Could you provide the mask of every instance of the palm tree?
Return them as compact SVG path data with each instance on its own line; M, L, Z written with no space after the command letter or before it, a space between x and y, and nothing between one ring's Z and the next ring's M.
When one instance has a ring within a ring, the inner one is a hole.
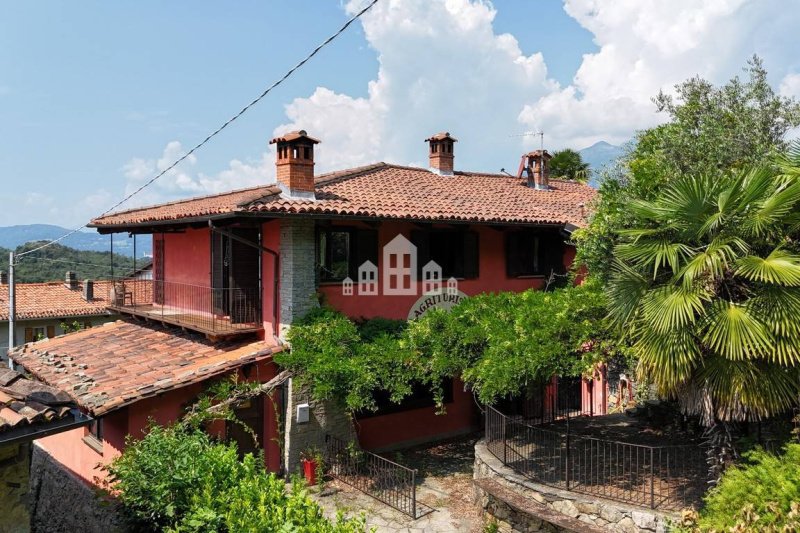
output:
M590 176L589 164L584 162L580 153L574 150L567 148L554 153L549 163L550 169L550 175L556 178L561 178L586 182Z
M627 334L639 359L639 371L656 385L661 393L678 398L685 412L702 415L705 425L726 421L758 419L782 412L794 405L800 391L800 244L795 240L800 224L800 144L794 144L786 155L776 157L767 164L724 176L684 177L669 184L653 202L637 201L629 206L638 223L636 228L621 232L621 242L615 249L615 267L608 288L612 321Z

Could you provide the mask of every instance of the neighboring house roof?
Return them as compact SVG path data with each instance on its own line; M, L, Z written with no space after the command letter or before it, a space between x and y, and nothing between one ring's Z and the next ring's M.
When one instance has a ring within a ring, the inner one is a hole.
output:
M15 300L16 319L20 320L98 316L107 316L111 314L107 308L111 281L95 281L93 290L94 296L91 301L86 301L83 296L83 282L79 282L77 289L70 289L62 282L30 283L16 283ZM8 303L9 291L8 285L2 285L0 289L0 321L8 321L9 307Z
M72 399L65 393L45 384L28 379L18 372L8 369L0 369L0 444L18 440L30 440L88 422L90 420L79 413Z
M39 380L66 391L83 407L98 416L145 398L196 383L256 361L268 358L281 348L265 341L235 340L213 343L201 334L159 325L146 325L124 320L54 338L27 344L10 351L11 358Z
M315 178L316 199L284 199L278 186L263 187L121 212L93 220L91 225L97 227L134 225L230 214L321 215L374 219L402 219L435 222L534 224L564 224L585 225L587 204L595 197L596 191L587 185L565 180L550 179L550 190L538 190L525 186L523 179L506 175L455 171L453 176L442 176L427 169L379 163L322 175Z

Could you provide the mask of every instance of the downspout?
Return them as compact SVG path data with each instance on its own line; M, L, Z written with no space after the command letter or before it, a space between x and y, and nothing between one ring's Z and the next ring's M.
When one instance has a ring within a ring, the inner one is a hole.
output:
M279 294L278 295L279 285L279 253L259 243L253 243L239 236L220 228L214 226L213 221L209 219L208 224L211 231L224 235L231 239L269 254L273 257L274 280L272 309L273 315L273 336L276 343L280 345L282 343L279 337L278 310Z

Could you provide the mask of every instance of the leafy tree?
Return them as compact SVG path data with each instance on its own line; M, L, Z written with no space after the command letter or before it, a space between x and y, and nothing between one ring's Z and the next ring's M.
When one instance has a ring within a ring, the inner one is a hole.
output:
M630 337L643 374L658 386L662 394L679 397L686 412L702 415L706 423L767 417L785 410L795 402L800 391L800 253L794 237L800 227L800 144L795 144L787 156L776 157L771 163L734 172L682 177L665 186L653 201L638 200L630 202L627 208L637 222L631 228L621 232L620 242L614 249L616 261L608 286L610 314L615 324Z
M309 498L302 484L295 480L288 491L283 480L265 471L261 459L248 454L240 462L235 445L217 443L205 433L182 426L163 427L152 426L145 437L137 441L129 437L125 451L107 467L111 477L111 488L117 495L138 531L205 532L300 531L312 533L361 533L367 530L363 519L345 519L340 515L334 523L326 519L320 507Z
M709 492L705 499L705 505L698 517L696 513L685 513L682 531L735 531L739 532L786 531L800 531L800 444L792 443L787 445L783 453L777 456L759 449L746 454L744 463L728 470L724 475L720 484Z
M794 100L777 96L766 80L767 74L759 57L752 57L745 69L749 79L743 81L736 77L719 88L698 77L690 79L676 86L676 97L661 93L654 99L658 110L668 114L669 122L638 133L634 142L629 146L621 164L605 172L600 182L599 194L589 226L575 233L578 249L576 264L586 265L591 274L606 281L611 272L611 255L619 230L630 226L636 221L626 206L635 199L652 200L663 186L684 175L700 176L759 163L772 151L783 151L786 147L785 133L800 124L800 105Z
M54 281L64 281L65 271L70 270L76 272L78 279L108 279L111 275L111 252L86 251L78 250L57 244L55 244L29 255L21 257L15 268L15 280L20 283L30 283ZM128 274L133 268L133 258L124 256L115 253L113 256L115 277ZM8 271L9 250L0 248L0 270ZM19 254L43 243L43 241L27 243L16 248L15 252ZM136 263L140 266L144 263L140 258Z
M574 150L567 148L554 153L552 158L549 163L551 177L575 180L585 182L589 180L589 167L588 163L583 162L581 154Z

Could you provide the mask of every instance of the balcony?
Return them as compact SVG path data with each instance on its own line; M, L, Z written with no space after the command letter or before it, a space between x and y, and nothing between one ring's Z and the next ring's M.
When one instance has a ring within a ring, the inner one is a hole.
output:
M214 337L224 337L259 332L263 329L261 310L261 292L255 288L232 288L222 289L158 280L134 279L116 279L109 285L108 308L116 312L178 326Z

